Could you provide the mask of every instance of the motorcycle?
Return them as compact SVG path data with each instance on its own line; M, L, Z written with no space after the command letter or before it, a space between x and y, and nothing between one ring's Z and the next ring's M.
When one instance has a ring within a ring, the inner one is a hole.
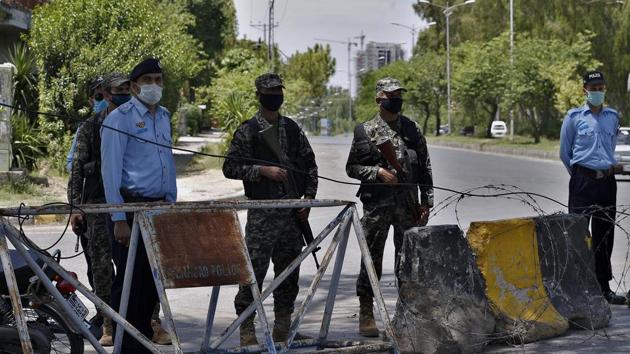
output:
M83 336L73 323L69 321L62 308L42 284L42 280L37 277L17 250L9 250L13 265L22 304L33 349L35 354L52 353L83 354L84 350ZM7 286L2 268L0 266L0 354L15 354L22 353L21 346ZM83 324L90 329L91 324L85 318L89 311L78 297L74 287L49 268L45 266L42 257L50 257L59 263L61 253L57 250L53 256L44 255L36 251L30 250L29 254L43 269L49 280L53 282L64 298L78 316L83 320Z

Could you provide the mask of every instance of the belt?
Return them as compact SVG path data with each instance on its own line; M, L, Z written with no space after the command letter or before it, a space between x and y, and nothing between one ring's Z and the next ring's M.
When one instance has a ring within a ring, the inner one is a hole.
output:
M120 191L121 195L126 203L143 202L152 202L165 201L164 197L155 198L157 197L145 197L136 192L132 191L129 190L125 188L121 188Z
M572 168L574 172L578 172L587 176L594 179L601 179L614 175L614 168L612 167L607 168L609 169L600 170L596 170L592 169L579 165L573 165Z

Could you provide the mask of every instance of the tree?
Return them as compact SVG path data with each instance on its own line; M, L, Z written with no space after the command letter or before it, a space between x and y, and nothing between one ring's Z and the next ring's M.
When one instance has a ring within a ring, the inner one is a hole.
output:
M441 109L446 96L445 61L445 56L443 52L439 51L428 51L413 58L409 63L409 69L405 78L404 77L406 87L409 91L405 96L408 105L419 105L424 113L424 118L422 126L424 134L429 134L429 119L432 113L435 117L435 134L439 136L439 128L441 124Z
M326 84L331 76L335 73L336 61L331 55L331 50L329 45L324 46L320 44L315 44L313 48L309 47L304 53L296 52L287 60L287 64L282 67L281 71L287 80L300 79L308 83L309 87L308 94L313 97L322 97L326 92Z
M481 46L474 43L465 43L454 50L454 69L452 79L452 93L456 101L460 103L466 112L482 110L485 114L486 135L490 138L490 127L498 112L502 98L509 87L508 81L509 59L505 54L508 48L507 36L504 35L496 38Z
M27 40L41 69L39 77L40 109L76 116L78 109L86 105L85 89L87 82L97 76L113 71L128 72L142 59L149 56L159 57L164 68L166 80L164 105L172 109L176 108L180 88L200 70L199 51L198 43L186 32L193 19L181 6L171 2L157 2L149 0L94 0L88 4L80 0L57 0L37 7L33 13L32 28Z
M600 63L592 58L590 51L591 43L589 37L579 35L572 45L559 40L545 40L524 37L520 38L515 50L515 60L509 76L510 84L510 92L506 97L507 105L515 107L528 120L536 144L543 135L557 137L562 118L568 109L584 104L584 99L581 89L582 85L581 74L584 68L596 68Z
M193 19L181 5L173 2L160 2L149 0L95 0L88 3L81 0L58 0L36 7L33 13L32 27L27 39L39 69L38 84L40 111L55 113L76 118L80 117L80 110L87 106L86 87L88 82L96 76L115 71L126 73L144 58L151 56L159 58L164 68L166 83L162 103L172 111L176 110L180 95L180 89L187 85L187 81L200 71L199 44L186 32ZM47 153L56 169L63 171L64 161L71 139L67 133L76 129L77 121L40 116L38 127L49 143Z

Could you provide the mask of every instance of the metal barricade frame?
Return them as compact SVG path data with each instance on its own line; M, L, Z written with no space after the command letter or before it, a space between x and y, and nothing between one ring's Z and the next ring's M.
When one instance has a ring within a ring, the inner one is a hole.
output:
M124 319L131 285L131 276L139 239L142 235L152 269L159 268L151 247L147 246L150 240L147 211L168 211L220 209L242 210L247 209L335 207L344 206L343 210L322 230L312 243L303 249L299 256L259 294L255 278L251 287L254 300L244 312L215 340L211 341L212 328L219 294L219 286L213 286L206 321L206 328L200 351L193 353L221 353L254 352L267 349L270 353L280 352L284 353L293 348L315 346L321 348L337 348L317 352L362 352L390 350L395 353L400 352L389 316L379 286L379 282L360 221L356 206L353 202L337 200L239 200L168 203L133 203L117 205L100 204L79 206L82 213L135 212L120 311L116 312L81 283L70 275L53 260L47 257L42 257L45 263L71 284L100 310L118 324L117 331L125 331L153 353L161 353L155 345ZM327 341L328 333L351 227L353 228L361 251L362 261L366 267L376 302L376 307L385 328L385 334L381 343L369 343L346 341ZM307 294L291 324L287 343L274 343L269 333L269 327L262 303L319 245L336 228L335 235L309 288ZM9 286L9 273L13 275L11 262L6 251L6 238L12 243L43 282L49 292L59 301L71 320L99 353L107 353L104 349L70 309L52 283L44 276L42 270L29 255L24 247L21 234L4 217L49 214L65 214L78 211L75 206L53 206L0 209L0 254ZM298 329L336 250L337 253L318 339L293 341ZM223 349L219 348L235 331L245 319L254 312L255 308L261 317L265 330L265 345ZM177 353L183 353L176 331L166 292L159 272L152 272L167 323L167 329L172 339ZM21 342L29 341L25 322L17 321ZM15 313L23 319L21 304L13 303ZM117 332L115 350L120 350L121 334ZM253 273L249 253L245 247L249 269ZM16 293L18 288L13 283ZM28 348L23 351L29 354Z

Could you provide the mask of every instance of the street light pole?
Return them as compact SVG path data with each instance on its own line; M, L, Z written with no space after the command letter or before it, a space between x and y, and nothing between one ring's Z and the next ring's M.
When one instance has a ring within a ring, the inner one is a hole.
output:
M438 7L443 9L443 13L445 17L446 23L446 38L447 58L446 62L447 80L447 106L448 132L449 136L452 132L451 105L451 82L450 78L451 74L450 59L450 17L455 9L461 6L475 3L476 0L467 0L462 3L450 6L443 6L431 3L427 0L418 0L418 2L432 6Z
M447 72L447 109L448 131L448 135L452 135L451 134L453 128L451 118L451 81L450 74L451 76L450 55L450 16L452 12L448 11L448 7L444 12L446 20L446 34L447 56L446 64L447 66L446 70Z
M352 74L351 71L351 49L352 45L358 46L358 43L352 41L349 37L347 41L332 40L328 39L314 38L318 41L334 43L343 44L347 45L348 64L348 95L349 113L349 117L352 121L352 106L351 85Z

